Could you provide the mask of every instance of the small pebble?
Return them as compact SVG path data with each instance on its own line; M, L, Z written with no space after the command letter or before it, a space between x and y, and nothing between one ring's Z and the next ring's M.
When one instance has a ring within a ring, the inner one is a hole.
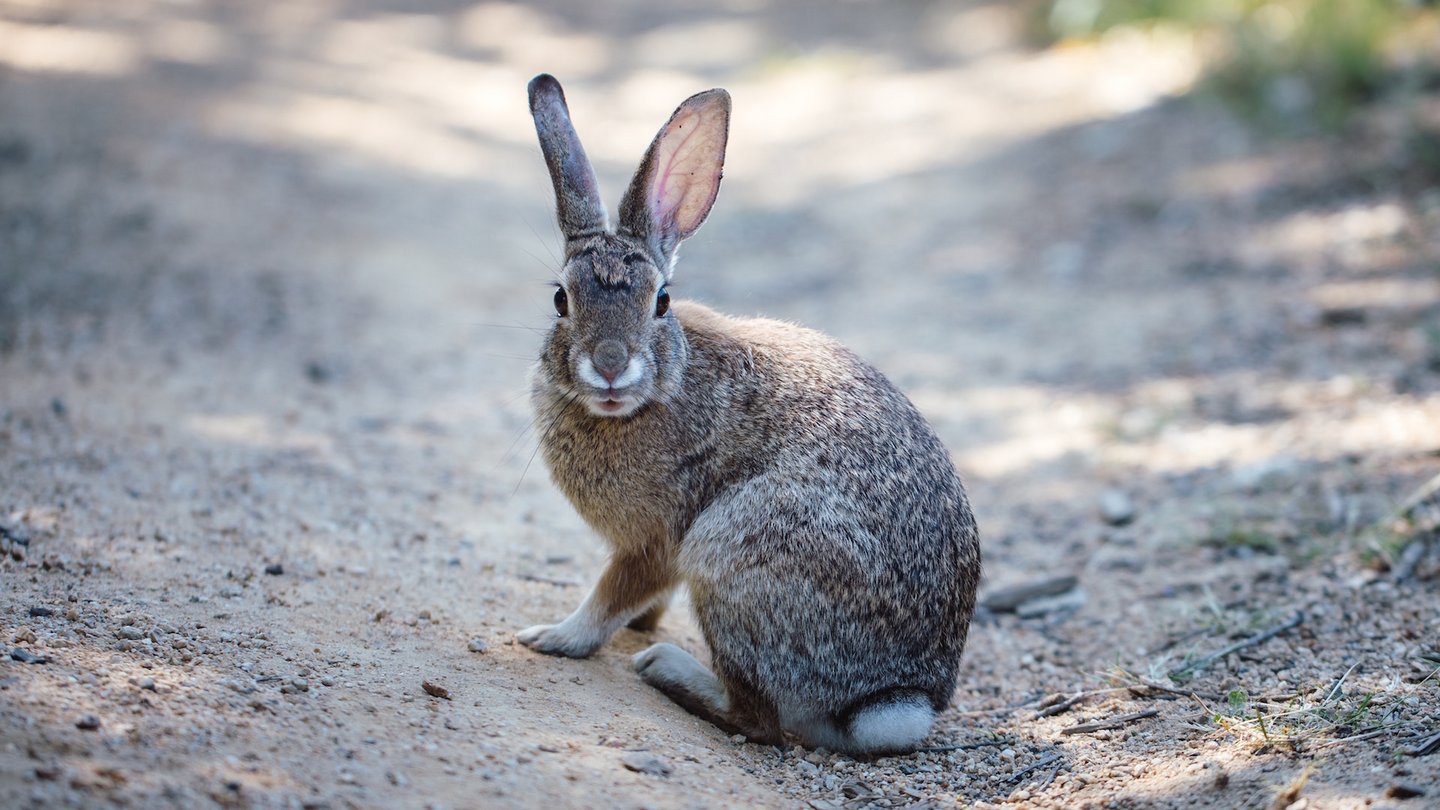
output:
M99 729L101 725L101 721L99 717L95 715L88 714L80 717L75 724L76 728L82 730L95 730Z
M660 758L646 752L629 752L622 757L621 764L628 770L649 775L665 777L673 773L670 765Z
M284 571L283 565L278 563L273 563L265 566L264 573L268 575L277 576L282 575Z
M1117 527L1127 525L1135 519L1136 509L1133 501L1126 492L1116 489L1109 489L1104 492L1100 499L1100 513L1103 521L1109 525Z
M45 656L32 653L22 648L16 647L10 650L9 655L11 659L21 663L34 664L42 664L47 663L49 659Z
M146 676L142 678L137 682L137 686L142 690L157 691L157 688L155 678Z
M481 638L477 637L470 640L467 646L469 651L477 653L484 653L488 648L488 644Z
M1402 799L1407 799L1425 796L1425 790L1416 785L1405 783L1392 784L1387 790L1385 794L1387 798Z
M29 608L29 615L32 617L48 617L54 615L55 611L54 609L47 606L37 605Z
M431 696L448 700L452 699L448 689L442 686L426 680L421 684L423 690Z
M126 625L118 629L117 634L120 638L128 640L139 640L145 638L145 633L139 628L132 625Z

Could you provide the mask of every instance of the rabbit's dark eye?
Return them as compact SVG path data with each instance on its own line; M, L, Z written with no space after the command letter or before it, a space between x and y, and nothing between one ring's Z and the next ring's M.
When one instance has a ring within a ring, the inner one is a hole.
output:
M670 296L666 288L661 287L657 294L655 312L656 317L663 317L669 308L670 302Z
M562 317L568 316L568 296L563 288L557 288L554 297L554 305L558 315Z

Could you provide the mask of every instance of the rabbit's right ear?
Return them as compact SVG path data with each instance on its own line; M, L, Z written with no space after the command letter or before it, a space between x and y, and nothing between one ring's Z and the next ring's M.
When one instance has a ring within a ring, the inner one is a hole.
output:
M562 88L557 80L549 74L539 74L528 85L529 103L540 143L554 187L560 228L567 241L603 233L607 230L607 214L599 193L597 179L570 119Z
M721 180L727 142L730 113L730 96L724 89L714 89L694 95L681 104L651 144L621 203L619 214L619 231L643 240L650 248L659 267L668 279L675 248L703 223L715 201Z

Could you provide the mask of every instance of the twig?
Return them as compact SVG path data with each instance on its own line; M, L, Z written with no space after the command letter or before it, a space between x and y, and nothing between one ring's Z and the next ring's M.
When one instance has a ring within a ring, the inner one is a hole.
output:
M1189 697L1216 702L1229 701L1229 695L1183 688L1170 687L1162 684L1146 680L1126 688L1136 697L1157 697L1153 695L1139 694L1138 690L1151 690L1177 697ZM1285 702L1298 697L1298 693L1247 696L1248 701L1254 703L1262 703Z
M1062 735L1067 735L1089 733L1105 730L1118 729L1129 723L1158 715L1158 710L1152 708L1141 711L1113 717L1106 720L1081 724L1060 730Z
M1032 719L1038 719L1064 713L1085 699L1096 696L1092 693L1082 692L1078 692L1070 697L1044 708L1037 712ZM1113 690L1102 690L1108 692Z
M1157 647L1147 650L1146 654L1151 655L1155 655L1163 652L1183 642L1188 641L1216 629L1212 626L1204 626L1185 633L1162 643Z
M1043 781L1034 787L1034 790L1040 790L1046 787L1053 782L1056 777L1063 766L1063 763L1057 762Z
M1355 661L1336 682L1325 698L1321 703L1328 703L1334 699L1351 673L1358 667L1360 661Z
M988 709L981 709L954 713L960 717L973 717L993 715L1004 715L1020 709L1042 706L1049 698L1042 693L1040 697L1007 706Z
M1400 753L1409 756L1426 756L1440 751L1440 731L1430 735L1422 740L1417 744L1407 749L1403 749Z
M1075 588L1078 582L1077 577L1068 575L1039 580L994 590L986 594L980 601L982 606L996 613L1012 612L1025 603L1035 599L1063 594Z
M1203 669L1233 653L1259 644L1302 623L1305 617L1303 611L1296 611L1296 613L1284 622L1255 635L1237 642L1186 666L1170 672L1167 677L1178 683L1182 683Z
M1311 750L1318 750L1337 746L1353 742L1363 741L1395 732L1411 724L1407 723L1398 723L1379 727L1360 733L1327 741L1311 747Z
M1013 774L1008 781L1014 782L1018 781L1026 775L1040 768L1055 762L1061 759L1062 755L1059 751L1053 751L1031 764Z
M1392 515L1388 520L1409 519L1417 508L1431 496L1440 493L1440 473L1432 478L1413 492Z
M1283 810L1299 799L1301 793L1308 780L1316 769L1315 763L1310 762L1299 775L1276 796L1271 806L1275 810Z
M1391 568L1391 578L1398 582L1406 582L1413 577L1416 569L1429 550L1430 532L1419 534L1407 542L1400 551L1397 559L1393 561Z
M532 574L522 574L515 575L518 580L547 584L559 587L573 587L581 584L579 581L553 578Z

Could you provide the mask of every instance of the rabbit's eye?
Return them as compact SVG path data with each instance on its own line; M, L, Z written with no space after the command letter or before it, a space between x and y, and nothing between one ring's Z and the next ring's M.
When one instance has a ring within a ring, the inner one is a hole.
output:
M558 315L562 317L568 316L568 296L563 288L557 288L554 297L554 305Z
M663 317L669 308L670 302L670 296L666 288L661 287L657 294L656 301L655 314L656 318Z

